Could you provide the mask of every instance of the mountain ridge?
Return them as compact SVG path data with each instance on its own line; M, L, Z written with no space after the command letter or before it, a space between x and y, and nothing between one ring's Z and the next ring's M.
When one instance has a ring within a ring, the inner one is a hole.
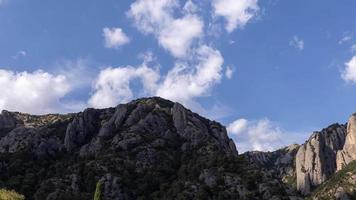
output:
M157 97L138 99L112 108L100 109L88 108L79 113L34 115L16 112L4 111L0 114L0 187L16 190L31 200L51 199L92 199L97 184L102 185L102 199L128 200L133 199L295 199L309 198L314 199L325 198L319 191L327 191L328 199L353 199L353 191L350 187L356 174L352 167L356 132L356 115L352 115L346 124L333 124L319 131L315 131L304 144L293 144L272 152L263 152L255 151L238 154L235 144L228 136L225 127L218 122L207 119L191 111L180 104ZM344 173L344 168L348 170L346 178L335 181L335 174Z
M67 199L92 199L98 182L102 186L101 199L125 200L136 199L293 199L298 198L296 193L288 192L283 183L266 171L249 164L244 157L239 156L234 143L227 135L226 128L217 122L211 121L192 112L181 105L158 97L140 99L132 101L127 104L121 104L114 108L100 109L87 108L82 112L65 115L49 115L35 116L4 111L0 116L0 129L2 133L0 137L0 187L14 190L25 195L26 199L42 200Z

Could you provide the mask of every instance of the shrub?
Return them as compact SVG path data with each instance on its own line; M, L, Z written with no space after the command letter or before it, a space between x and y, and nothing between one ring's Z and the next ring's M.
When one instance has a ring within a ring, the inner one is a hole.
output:
M23 195L19 194L16 192L12 190L10 190L0 189L0 200L23 200L26 198Z

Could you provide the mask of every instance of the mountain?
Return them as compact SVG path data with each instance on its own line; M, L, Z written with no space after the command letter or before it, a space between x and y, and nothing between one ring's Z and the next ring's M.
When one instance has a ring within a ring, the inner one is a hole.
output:
M356 114L353 114L346 124L333 124L326 128L319 131L314 132L304 144L300 145L294 145L272 152L248 152L243 155L252 163L263 169L267 169L292 189L299 191L301 195L309 199L356 199L356 169L355 165L356 155Z
M0 115L0 189L3 195L23 195L30 200L40 200L93 199L114 200L149 199L243 199L247 200L262 199L286 200L313 199L356 199L356 114L352 115L346 124L333 124L319 131L315 131L303 145L294 144L272 152L247 152L239 155L233 142L227 135L226 128L217 122L209 120L185 108L180 104L157 97L138 99L126 104L121 104L114 108L100 109L89 108L80 113L63 114L33 115L16 112L3 111Z
M93 199L95 194L95 199L112 200L151 199L276 199L298 199L297 194L282 182L280 174L276 174L269 169L262 169L245 155L239 155L233 141L228 138L225 127L217 122L206 119L176 103L157 97L136 100L126 104L120 104L116 108L98 109L89 108L79 113L61 115L53 114L38 116L14 112L3 111L0 117L0 188L13 190L24 195L28 200ZM296 148L291 147L271 157L280 165L281 174L294 174L293 164Z

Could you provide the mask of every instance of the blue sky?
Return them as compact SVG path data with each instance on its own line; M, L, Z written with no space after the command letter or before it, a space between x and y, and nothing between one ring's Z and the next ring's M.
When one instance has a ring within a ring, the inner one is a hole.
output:
M83 0L70 1L10 0L0 0L0 88L2 92L0 99L0 108L41 114L51 112L75 112L87 107L108 107L140 97L157 95L180 102L195 111L221 122L227 126L231 137L235 139L239 150L272 150L284 145L295 142L301 143L314 131L336 122L345 123L349 115L356 111L356 2L352 0L283 1L279 0L145 0L127 1L109 0L105 1Z

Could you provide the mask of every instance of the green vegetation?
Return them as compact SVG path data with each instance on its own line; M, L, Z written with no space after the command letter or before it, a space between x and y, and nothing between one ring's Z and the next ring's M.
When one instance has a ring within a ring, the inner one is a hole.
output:
M346 166L341 170L336 173L332 176L324 183L321 185L312 193L311 198L322 199L332 199L336 198L334 196L338 188L342 188L345 192L350 198L354 199L355 197L356 180L354 177L356 174L356 161L353 161Z
M297 182L296 175L290 176L292 175L287 175L289 176L285 176L283 180L284 183L294 188L298 187L297 186Z
M94 200L101 200L102 198L101 199L102 188L102 184L99 180L96 185L96 188L94 196Z
M12 190L0 189L0 200L23 200L26 198L23 195L19 194L16 192Z

